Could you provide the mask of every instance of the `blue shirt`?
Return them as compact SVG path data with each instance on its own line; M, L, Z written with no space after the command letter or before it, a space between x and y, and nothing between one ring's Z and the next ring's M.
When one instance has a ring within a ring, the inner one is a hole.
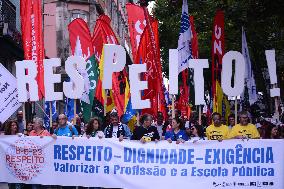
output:
M183 130L178 130L180 131L176 134L175 135L174 130L173 130L166 132L165 136L165 140L169 139L170 137L172 141L177 141L177 139L182 139L186 141L188 140L188 137L185 131Z
M76 128L72 125L73 126L69 125L64 126L66 127L60 127L55 130L55 134L58 136L63 136L72 137L72 135L78 136L78 132ZM71 133L70 127L72 127L72 131Z

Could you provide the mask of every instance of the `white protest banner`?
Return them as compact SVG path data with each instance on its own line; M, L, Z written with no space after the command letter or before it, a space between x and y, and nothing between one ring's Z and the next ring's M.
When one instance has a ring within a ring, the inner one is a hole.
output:
M126 141L120 142L116 139L74 138L60 137L56 140L50 137L40 138L36 137L0 136L0 182L54 185L97 187L115 188L142 189L163 188L163 189L182 188L210 189L217 188L227 189L248 188L260 188L277 189L284 188L284 152L283 148L284 140L252 140L246 141L238 140L210 141L186 142L182 144L168 143L167 141L153 142L143 144L138 141Z
M0 122L5 122L21 105L18 100L17 80L16 79L1 63L0 65Z

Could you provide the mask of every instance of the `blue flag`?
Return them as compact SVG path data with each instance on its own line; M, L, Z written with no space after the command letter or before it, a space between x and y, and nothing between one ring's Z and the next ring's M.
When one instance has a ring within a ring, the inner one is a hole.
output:
M125 123L129 122L129 119L130 121L132 117L136 115L136 110L132 109L131 97L130 97L128 102L127 107L122 119L122 122Z
M58 115L56 111L56 101L52 101L51 104L51 108L50 106L50 102L45 102L45 111L46 115L44 117L44 123L45 127L49 132L50 130L50 120L51 118L53 122L54 121L57 119ZM51 110L52 114L53 115L50 115L50 107L52 111Z

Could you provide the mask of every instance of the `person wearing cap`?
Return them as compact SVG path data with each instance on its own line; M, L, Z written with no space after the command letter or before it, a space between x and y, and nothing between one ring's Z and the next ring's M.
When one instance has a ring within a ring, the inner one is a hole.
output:
M50 133L46 130L45 129L43 125L43 120L41 118L37 118L37 117L33 119L33 129L29 134L29 136L39 136L41 137L46 136L50 136Z
M128 126L124 124L123 124L119 121L119 117L117 113L117 112L113 111L115 112L111 112L110 117L110 124L107 126L106 127L104 131L105 138L119 138L119 141L122 141L124 137L125 138L130 139L132 135L132 134Z
M251 139L259 139L260 137L260 135L255 125L249 123L249 117L247 112L246 111L242 111L244 112L241 112L239 118L240 116L240 123L234 126L230 132L229 137L229 138L240 139L248 138Z
M229 129L228 126L222 124L221 119L221 114L215 112L212 114L212 118L213 124L212 124L206 128L206 135L209 141L210 140L216 140L221 141L228 138L229 133Z

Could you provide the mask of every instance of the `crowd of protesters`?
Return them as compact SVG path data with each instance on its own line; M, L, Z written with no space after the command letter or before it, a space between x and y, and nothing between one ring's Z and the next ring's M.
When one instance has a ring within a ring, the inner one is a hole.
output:
M228 120L224 120L224 118L221 114L214 112L209 119L203 115L200 122L195 114L188 118L182 116L180 111L176 109L174 117L170 116L166 119L161 112L158 112L156 118L149 114L141 115L140 119L136 122L135 127L131 129L126 123L122 123L120 118L116 111L113 111L103 118L98 117L94 117L87 121L82 118L82 114L76 115L74 119L69 122L65 114L60 114L57 120L53 121L49 129L45 129L43 119L36 117L31 121L26 121L26 127L24 127L23 116L23 111L18 111L16 119L11 119L0 125L0 132L5 135L34 136L44 137L51 136L56 140L58 136L73 137L85 137L88 139L92 137L99 138L116 138L120 141L127 140L138 140L142 143L153 141L157 142L162 140L166 140L170 143L174 142L177 144L184 143L191 140L194 143L201 140L216 140L221 141L229 139L284 139L284 125L279 121L277 125L270 120L262 118L254 119L256 124L253 124L249 113L245 111L239 112L236 121L234 113L228 116ZM45 186L16 184L9 184L10 189L37 189ZM71 189L76 187L66 187L52 186L56 188Z

